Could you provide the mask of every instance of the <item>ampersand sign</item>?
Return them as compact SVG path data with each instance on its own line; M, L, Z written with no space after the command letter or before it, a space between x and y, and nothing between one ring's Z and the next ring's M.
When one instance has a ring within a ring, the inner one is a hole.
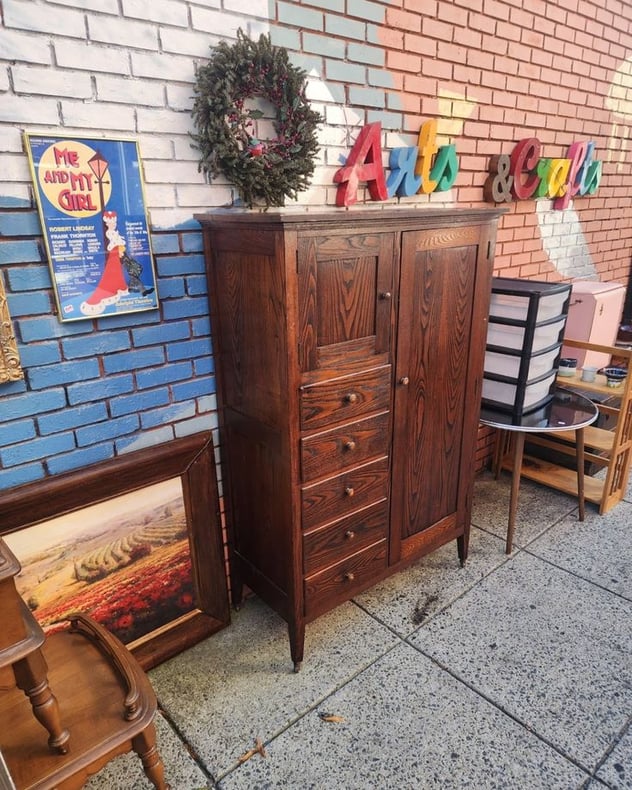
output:
M489 165L489 170L490 174L486 180L483 189L485 200L489 202L501 203L502 202L510 202L512 198L511 189L513 182L513 177L510 173L510 169L511 161L508 155L503 154L491 157Z

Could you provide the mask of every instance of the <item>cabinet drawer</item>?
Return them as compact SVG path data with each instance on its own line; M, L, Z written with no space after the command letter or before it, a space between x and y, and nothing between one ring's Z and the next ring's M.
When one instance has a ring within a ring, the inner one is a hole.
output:
M388 441L389 411L378 415L351 423L301 439L301 448L302 479L306 482L354 466L376 456L387 455Z
M302 522L305 530L333 521L376 502L387 498L389 493L388 474L388 457L383 457L375 461L365 464L314 485L304 487L301 492L302 500Z
M305 534L303 540L304 574L310 575L386 537L388 518L388 504L385 500L377 505L366 508L347 517Z
M327 426L339 422L358 418L371 412L388 410L390 406L391 376L391 369L390 365L356 374L302 387L300 401L301 430L310 430Z
M310 617L330 609L342 601L347 600L370 584L387 566L387 540L382 540L352 555L320 572L305 578L304 584L305 614Z

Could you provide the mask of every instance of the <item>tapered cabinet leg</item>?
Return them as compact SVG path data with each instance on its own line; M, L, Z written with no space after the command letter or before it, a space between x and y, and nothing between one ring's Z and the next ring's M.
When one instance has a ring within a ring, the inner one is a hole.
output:
M295 673L299 672L302 664L304 651L305 628L305 624L302 620L297 623L290 623L288 626L291 656L293 663Z
M468 556L469 548L469 534L464 534L457 537L457 550L460 563L461 567L464 567Z
M230 579L231 583L231 599L233 608L238 611L241 607L243 602L243 583L241 575L235 564L231 570L231 575Z

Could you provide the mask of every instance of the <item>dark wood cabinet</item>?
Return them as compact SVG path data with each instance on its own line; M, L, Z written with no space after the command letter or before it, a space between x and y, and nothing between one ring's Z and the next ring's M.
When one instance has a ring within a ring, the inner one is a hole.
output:
M498 210L388 209L291 213L222 211L197 216L203 227L216 367L222 473L231 548L233 599L238 603L244 582L287 620L295 669L302 661L305 623L450 540L456 539L461 562L467 557L473 472Z

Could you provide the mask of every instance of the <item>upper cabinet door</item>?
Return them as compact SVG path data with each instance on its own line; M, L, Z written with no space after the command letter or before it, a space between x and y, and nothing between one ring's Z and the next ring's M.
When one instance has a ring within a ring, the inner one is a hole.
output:
M298 257L299 323L299 361L302 372L357 366L390 361L394 295L394 265L396 238L394 233L368 233L362 233L304 236L299 240Z

